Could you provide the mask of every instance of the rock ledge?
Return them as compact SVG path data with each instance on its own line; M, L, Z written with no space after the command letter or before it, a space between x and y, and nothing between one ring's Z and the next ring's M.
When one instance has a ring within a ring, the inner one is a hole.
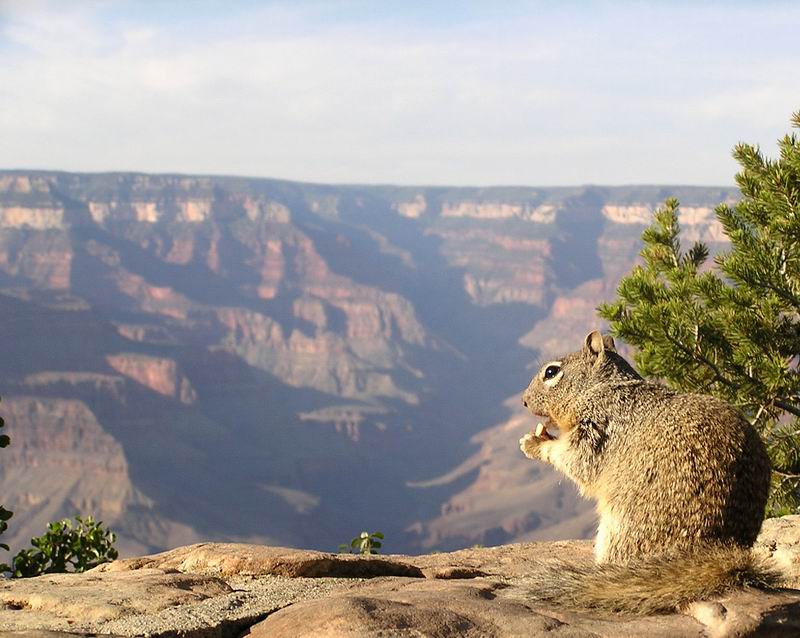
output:
M222 637L427 636L568 636L572 638L642 636L800 636L800 591L789 588L772 592L742 591L711 601L697 602L682 614L630 617L577 612L535 603L527 593L526 575L553 559L572 562L591 561L591 543L576 541L520 544L428 555L365 557L243 544L201 543L150 556L120 560L80 575L66 574L0 582L0 635L33 638L77 635ZM785 574L788 588L800 585L800 515L766 522L756 550L773 556Z

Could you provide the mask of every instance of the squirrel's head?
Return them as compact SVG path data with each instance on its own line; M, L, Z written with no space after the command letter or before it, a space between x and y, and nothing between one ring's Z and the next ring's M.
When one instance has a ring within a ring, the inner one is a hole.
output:
M523 395L523 403L533 414L546 418L546 427L568 428L575 424L569 409L583 393L597 384L623 379L640 378L627 361L617 353L613 338L609 335L603 335L598 331L593 331L586 336L582 349L545 363L533 378Z

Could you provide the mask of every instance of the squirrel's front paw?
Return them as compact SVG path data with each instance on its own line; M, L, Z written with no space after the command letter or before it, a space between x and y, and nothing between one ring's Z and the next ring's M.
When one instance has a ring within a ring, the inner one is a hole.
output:
M539 451L544 439L535 435L534 433L528 433L519 440L520 449L529 459L539 459L540 457Z

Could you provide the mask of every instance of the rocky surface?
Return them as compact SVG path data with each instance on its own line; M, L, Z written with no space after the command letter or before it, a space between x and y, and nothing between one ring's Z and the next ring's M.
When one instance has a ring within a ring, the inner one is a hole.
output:
M12 446L0 453L0 494L17 513L6 536L14 549L24 546L50 519L90 512L117 531L123 555L141 554L208 539L333 549L366 527L385 532L394 551L449 549L471 545L586 536L593 526L592 508L552 472L523 458L515 443L528 425L518 401L539 357L574 347L596 323L594 306L613 295L617 279L634 264L648 214L668 195L678 195L684 206L681 219L689 238L722 239L710 209L732 196L731 190L681 187L447 188L332 186L227 177L0 171L0 376Z
M9 636L85 635L219 637L431 636L444 637L566 636L573 638L654 636L671 637L795 636L800 632L800 590L784 589L771 591L743 590L709 601L697 601L682 613L637 617L578 611L537 603L531 593L530 574L558 560L573 563L591 561L591 544L585 540L547 543L527 543L415 556L356 556L244 544L203 543L145 557L120 560L83 574L56 575L0 582L0 631ZM788 583L796 579L800 540L800 516L766 522L758 549L773 554L781 566L795 566L784 572Z
M800 515L788 515L780 518L768 519L763 526L756 545L756 550L769 556L776 561L781 572L784 576L786 586L800 589L800 532Z

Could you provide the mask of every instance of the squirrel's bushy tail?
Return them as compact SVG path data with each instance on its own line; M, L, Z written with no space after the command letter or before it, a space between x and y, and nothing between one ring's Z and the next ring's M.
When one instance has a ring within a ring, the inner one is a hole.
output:
M732 590L747 587L768 588L780 585L780 575L769 561L754 555L751 550L737 546L709 545L682 551L641 558L625 564L599 564L582 566L562 564L548 566L545 574L537 574L534 595L538 600L580 609L591 609L636 614L664 613L681 609L693 601L707 599Z

